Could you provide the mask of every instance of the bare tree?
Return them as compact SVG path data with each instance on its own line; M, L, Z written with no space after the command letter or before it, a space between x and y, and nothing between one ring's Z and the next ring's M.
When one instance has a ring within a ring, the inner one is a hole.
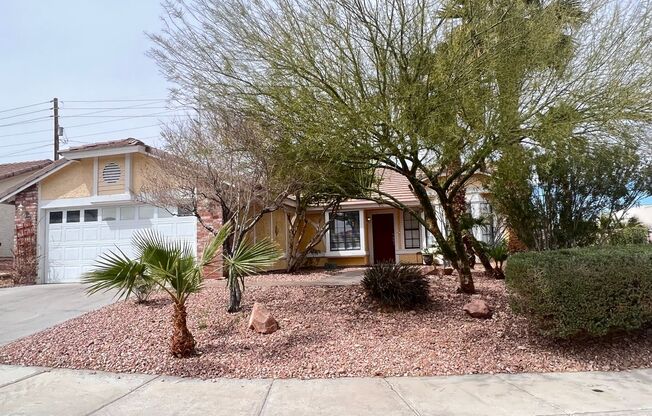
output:
M178 120L165 127L163 134L165 144L164 151L158 154L158 163L146 173L149 185L139 191L148 202L165 207L176 207L196 217L200 225L215 235L219 230L201 215L208 210L219 210L223 223L231 223L231 232L223 248L227 256L236 253L246 239L247 235L264 215L279 209L291 192L292 184L277 181L274 176L275 169L272 146L276 143L258 124L230 110L221 108L202 111L201 119ZM233 276L225 276L229 279L230 297L229 312L236 312L240 307L244 285Z

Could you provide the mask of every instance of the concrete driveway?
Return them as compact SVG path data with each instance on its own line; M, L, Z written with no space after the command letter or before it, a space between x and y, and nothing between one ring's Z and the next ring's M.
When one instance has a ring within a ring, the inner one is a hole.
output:
M6 344L17 339L30 335L70 319L114 302L113 292L97 294L89 296L85 293L85 286L78 284L51 284L47 285L23 286L0 289L0 345Z

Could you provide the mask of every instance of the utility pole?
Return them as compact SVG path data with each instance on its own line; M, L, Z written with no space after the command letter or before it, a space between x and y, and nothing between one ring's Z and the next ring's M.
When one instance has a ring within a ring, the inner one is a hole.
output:
M54 130L54 159L55 161L59 159L59 115L58 98L55 97L53 100L53 104Z

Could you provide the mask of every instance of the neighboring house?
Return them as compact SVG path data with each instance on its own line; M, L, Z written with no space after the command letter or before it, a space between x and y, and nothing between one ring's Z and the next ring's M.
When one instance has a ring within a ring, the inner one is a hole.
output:
M0 194L1 194L23 180L32 173L52 163L52 160L40 160L36 161L32 161L4 164L0 164ZM15 206L10 204L0 204L0 259L11 258L14 241L15 229Z
M652 205L642 205L637 207L631 208L626 214L626 218L634 217L638 219L643 224L648 227L648 241L652 242Z
M149 179L148 170L155 161L156 150L135 139L121 140L74 147L61 152L62 158L22 177L0 191L0 204L10 204L15 207L14 222L25 231L14 243L21 247L14 262L26 265L39 283L78 282L83 274L92 268L98 256L117 247L127 254L131 253L131 237L139 229L154 229L166 236L187 241L198 254L212 235L198 224L197 218L179 213L175 207L159 208L142 203L141 191ZM342 266L367 265L383 261L420 262L419 251L433 242L419 222L394 208L363 200L347 200L332 219L328 215L320 220L332 221L332 228L310 256L315 265L330 263ZM288 232L287 211L292 207L288 206L263 217L250 233L253 238L270 237L283 249L287 248ZM397 174L386 174L380 187L408 205L419 206L405 179ZM467 188L467 199L474 216L491 211L485 199L486 193L479 179ZM221 226L222 213L201 211L202 220L213 226ZM474 230L477 237L487 241L493 238L493 226ZM284 258L272 268L285 268Z

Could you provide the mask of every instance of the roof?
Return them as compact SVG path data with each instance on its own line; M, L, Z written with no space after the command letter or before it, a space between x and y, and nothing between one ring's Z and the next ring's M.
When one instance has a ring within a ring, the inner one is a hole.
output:
M408 205L414 205L420 203L412 191L411 185L406 177L394 171L387 169L381 169L376 172L381 181L378 189L383 193L389 194L401 203ZM369 204L371 201L360 199L350 199L340 204L344 207L365 204Z
M118 140L103 142L89 144L71 147L67 149L62 150L61 153L76 152L86 151L93 150L110 149L126 147L131 146L147 146L143 142L137 139L133 138L127 138Z
M52 161L48 159L41 160L21 162L4 164L0 164L0 180L6 179L27 173L40 169L52 163Z
M36 171L15 185L0 193L0 204L17 193L39 181L41 179L51 173L68 164L73 162L73 161L63 158L49 164Z

